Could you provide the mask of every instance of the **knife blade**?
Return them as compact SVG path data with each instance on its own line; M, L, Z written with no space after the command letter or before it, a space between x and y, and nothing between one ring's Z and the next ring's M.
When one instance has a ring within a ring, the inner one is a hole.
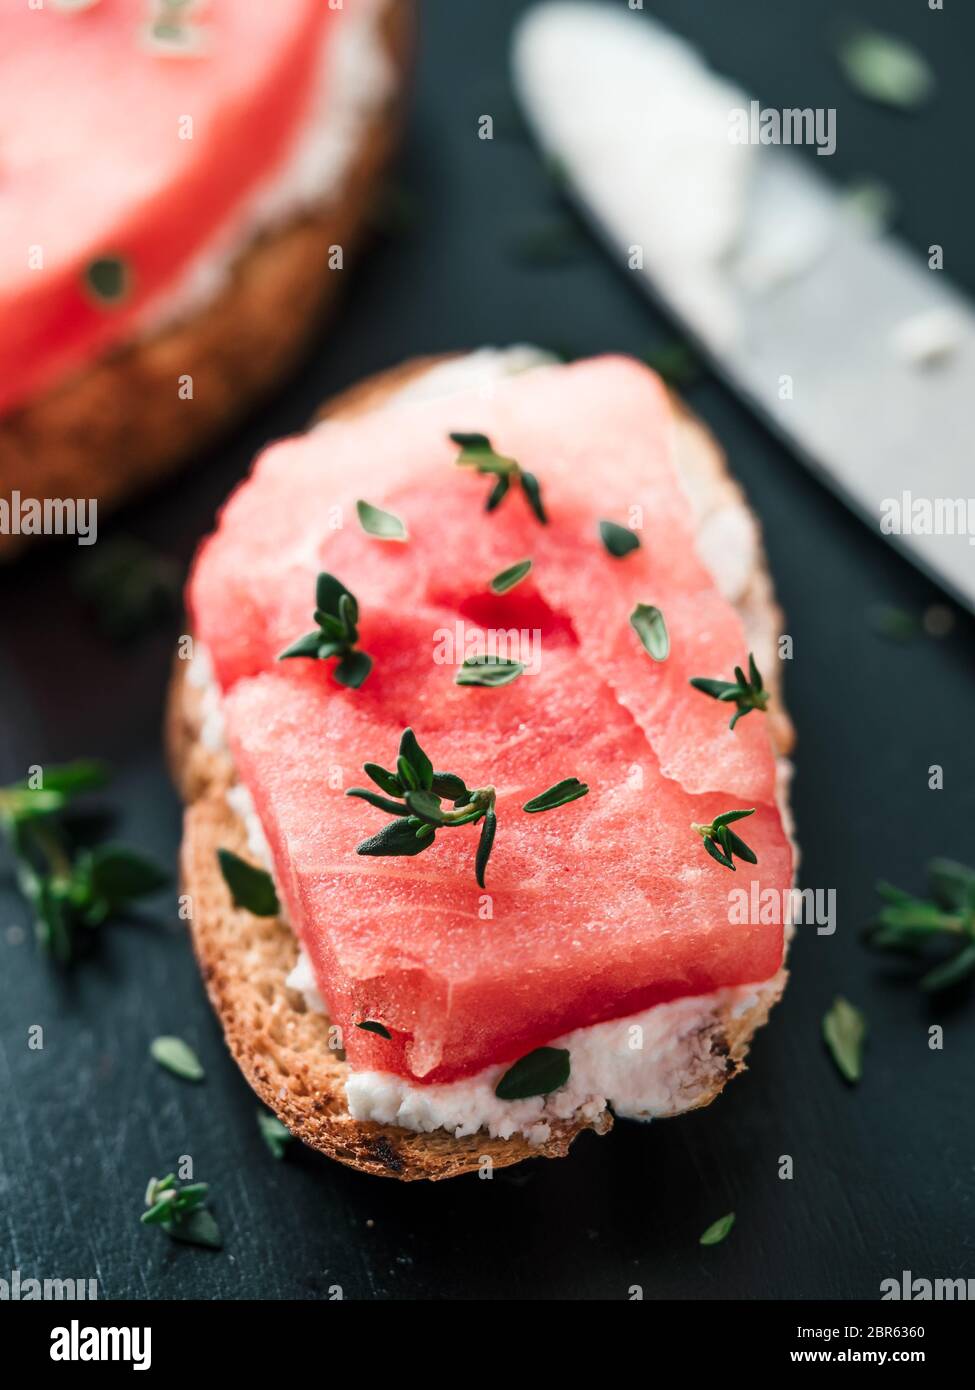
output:
M567 187L617 260L683 327L724 378L844 502L966 607L975 612L975 501L973 443L975 388L975 315L967 298L940 272L851 208L851 199L818 170L819 162L778 144L733 144L731 110L749 112L758 104L708 70L693 51L647 15L580 0L546 0L522 17L513 38L512 69L516 93L539 145L563 172Z

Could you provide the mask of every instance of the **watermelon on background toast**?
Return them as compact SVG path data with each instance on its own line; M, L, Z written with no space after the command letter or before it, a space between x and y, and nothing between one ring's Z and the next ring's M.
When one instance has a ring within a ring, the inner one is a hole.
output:
M318 0L275 0L275 4L242 4L235 0L213 0L186 13L206 36L201 56L173 57L146 41L154 7L145 0L107 0L75 12L4 0L0 25L0 124L6 133L0 195L0 413L132 333L136 321L278 163L307 110L324 37L337 12ZM89 268L106 259L123 262L126 283L123 296L105 303L90 286Z
M219 683L230 749L270 844L276 881L353 1067L398 1073L423 1086L471 1076L567 1032L674 1000L770 979L783 962L783 926L731 922L730 887L789 888L793 856L776 801L776 760L764 714L752 714L730 733L727 707L690 688L689 676L727 676L747 659L748 642L737 610L720 592L696 548L694 516L673 464L673 407L655 375L627 359L604 358L568 366L539 368L484 392L406 404L331 423L269 449L224 508L217 531L200 552L188 591L194 632L210 652ZM438 768L497 788L498 832L483 895L473 873L476 827L440 831L430 849L413 858L363 858L354 851L387 817L343 791L364 782L363 762L393 765L400 734L410 725ZM360 609L358 647L373 657L373 671L358 691L339 686L330 661L276 660L279 652L312 626L316 574L331 571L356 595ZM528 633L532 671L500 689L459 687L447 655L458 625L470 641L492 629ZM549 523L542 527L516 487L491 515L483 510L489 479L456 466L458 432L478 432L540 479ZM735 876L708 857L694 826L734 807L756 808L742 832L759 862L738 861ZM638 602L660 606L671 637L667 661L651 661L628 623ZM361 496L405 520L409 541L388 543L364 533L355 516ZM598 520L642 518L641 547L620 561L607 554L598 537ZM589 784L588 796L544 815L525 815L523 802L570 775ZM507 595L491 594L491 576L529 556L532 574ZM354 1027L365 1018L383 1023L390 1039Z

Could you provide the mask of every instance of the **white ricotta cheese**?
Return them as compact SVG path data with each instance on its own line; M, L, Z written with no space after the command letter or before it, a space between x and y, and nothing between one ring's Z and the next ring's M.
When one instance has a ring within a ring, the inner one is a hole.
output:
M330 19L309 109L286 158L267 180L255 189L196 254L175 285L169 284L145 309L140 326L149 333L212 302L227 283L233 263L256 237L285 223L294 216L339 194L348 170L363 141L369 125L393 91L396 76L378 30L383 10L389 0L351 0Z
M610 1104L617 1115L644 1120L692 1107L713 1084L712 1033L716 1010L728 1007L736 1016L754 1005L769 981L665 1003L627 1017L580 1028L551 1041L553 1047L569 1049L572 1069L566 1085L548 1096L510 1102L499 1101L493 1090L507 1067L495 1065L459 1082L437 1085L415 1085L400 1076L383 1072L351 1071L345 1087L351 1117L427 1132L443 1127L459 1138L485 1128L490 1135L506 1139L519 1133L538 1145L550 1138L552 1121L578 1117L595 1121Z

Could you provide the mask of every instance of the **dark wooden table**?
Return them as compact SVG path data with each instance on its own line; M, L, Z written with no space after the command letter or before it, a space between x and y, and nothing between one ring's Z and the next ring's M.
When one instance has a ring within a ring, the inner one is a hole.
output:
M648 1297L875 1298L885 1276L975 1277L973 1073L975 1002L965 991L931 1006L897 967L866 952L859 939L880 875L920 890L925 860L938 853L975 861L974 625L960 614L952 636L894 644L874 631L868 610L879 603L921 613L939 594L819 487L724 388L705 376L688 397L721 437L761 519L796 652L786 680L799 735L795 797L803 850L802 883L838 892L838 929L832 937L799 932L788 996L753 1050L752 1068L711 1110L645 1127L622 1122L608 1140L584 1134L569 1160L428 1187L364 1178L303 1150L276 1164L256 1133L256 1102L226 1053L169 897L149 924L109 927L100 953L63 979L11 926L29 926L23 904L5 882L0 897L0 1275L98 1278L102 1298L321 1298L337 1283L348 1298L622 1298L638 1282ZM300 428L318 401L355 379L414 353L529 340L579 353L661 347L674 334L589 241L564 266L527 268L512 255L512 243L559 212L537 157L510 120L505 45L518 0L426 0L413 116L400 176L416 207L412 226L383 236L350 281L342 315L285 392L221 451L103 529L103 535L138 534L185 565L221 499L265 440ZM958 3L931 14L923 0L656 1L648 3L772 106L837 106L840 144L827 172L839 180L874 174L897 193L902 233L917 250L942 242L951 275L975 291L970 148L970 68L975 16ZM120 650L98 635L71 587L76 547L54 546L0 575L0 776L11 781L29 764L95 753L113 761L120 835L174 864L181 814L164 769L158 732L177 621ZM831 22L849 10L913 37L939 72L938 101L915 117L871 107L848 91L832 58ZM184 1153L208 1182L227 1246L220 1255L177 1246L138 1225L145 1179L169 1170ZM839 990L866 1011L871 1031L862 1085L851 1090L838 1077L820 1041L820 1018ZM175 1081L147 1057L151 1037L179 1032L197 1048L208 1074L200 1088ZM724 1246L699 1249L700 1231L731 1208L738 1224ZM494 143L476 140L476 117L487 110L499 118ZM928 790L928 765L944 765L944 791ZM943 1024L944 1050L929 1049L928 1027ZM43 1025L44 1049L27 1049L28 1028ZM794 1180L777 1177L782 1154L794 1158Z

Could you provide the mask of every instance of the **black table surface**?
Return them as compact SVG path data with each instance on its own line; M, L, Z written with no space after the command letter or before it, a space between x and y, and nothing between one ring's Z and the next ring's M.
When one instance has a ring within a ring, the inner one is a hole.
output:
M962 613L949 637L896 643L876 632L869 610L883 603L920 615L939 593L808 476L732 394L706 374L687 394L723 442L761 520L795 652L785 676L799 738L794 798L803 850L801 883L837 890L836 934L799 931L788 995L754 1045L749 1070L708 1110L649 1126L620 1122L610 1138L582 1135L568 1159L429 1186L364 1177L303 1149L275 1163L256 1132L254 1098L225 1050L170 896L147 923L107 927L101 951L64 977L33 949L24 905L5 881L0 890L0 1275L98 1278L101 1298L322 1298L337 1284L348 1298L624 1298L635 1283L648 1298L876 1298L886 1276L975 1277L975 1125L972 1096L975 1003L965 989L932 1004L899 967L868 952L859 938L881 876L920 890L926 859L941 854L972 861L975 784L973 625ZM223 497L264 441L299 429L323 397L411 354L530 340L581 355L613 349L640 353L671 342L674 332L590 241L563 266L526 266L511 254L514 241L559 213L540 161L512 119L505 55L519 0L428 0L423 7L414 105L398 175L413 212L395 236L387 231L353 272L340 313L285 391L218 451L102 528L103 538L133 533L185 564ZM897 194L901 234L920 252L940 242L953 278L975 291L975 243L970 236L970 69L975 13L958 3L931 12L924 0L649 0L646 4L771 106L836 106L839 139L829 178L879 177ZM97 754L113 762L119 835L175 865L181 807L167 779L159 740L165 685L179 618L121 649L99 635L70 582L79 552L66 542L35 553L0 575L0 777L12 781L31 764ZM834 22L849 12L907 35L928 55L940 79L935 102L915 116L875 107L849 91L834 61ZM145 1182L190 1154L227 1242L221 1254L178 1246L138 1224ZM839 991L863 1009L871 1025L862 1084L845 1086L821 1042L821 1017ZM208 1077L197 1088L176 1080L149 1060L148 1041L159 1033L180 1033L199 1051ZM738 1223L724 1245L701 1249L700 1231L730 1209ZM496 140L476 139L477 116L496 113ZM944 790L928 789L930 765L944 766ZM28 1048L28 1029L43 1025L44 1048ZM928 1046L933 1023L944 1027L943 1049ZM795 1177L778 1177L786 1153Z

